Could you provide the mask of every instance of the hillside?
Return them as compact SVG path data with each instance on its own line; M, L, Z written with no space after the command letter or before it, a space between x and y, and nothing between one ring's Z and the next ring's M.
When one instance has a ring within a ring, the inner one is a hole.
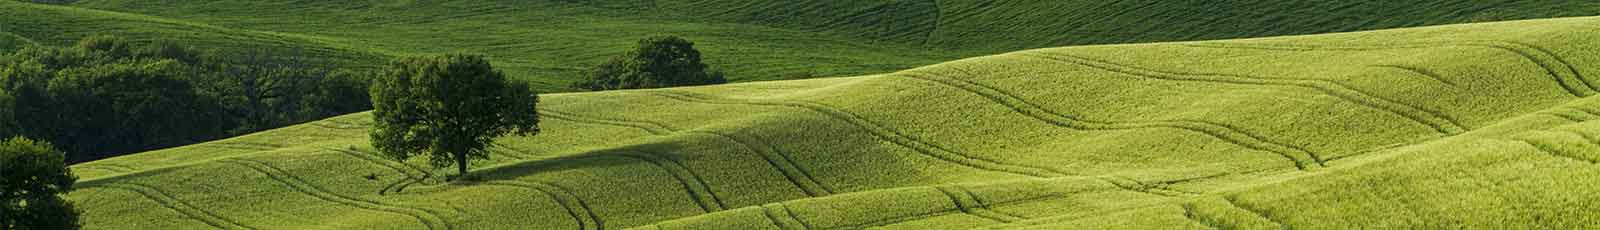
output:
M82 179L70 197L85 209L87 229L1017 229L1187 228L1302 229L1398 228L1580 229L1600 227L1599 193L1600 129L1596 77L1600 72L1600 16L1469 24L1347 33L1234 40L1047 48L978 57L878 75L748 83L701 87L543 95L544 133L536 137L502 139L491 159L473 166L482 183L442 183L444 171L377 159L365 140L370 114L354 114L225 140L125 156L72 166Z
M0 3L9 20L0 21L0 32L16 33L49 45L64 45L90 33L114 33L145 40L162 37L227 49L259 47L301 48L338 62L373 65L395 56L463 50L490 54L510 75L531 81L550 91L563 91L581 69L621 52L637 38L656 33L680 34L698 42L712 67L725 70L732 81L772 80L885 73L962 58L1033 48L1075 45L1217 39L1349 31L1486 21L1598 15L1600 3L1577 0L1400 1L1336 1L1302 0L1265 2L1124 0L1112 1L1002 0L966 1L852 1L828 0L768 1L694 0L656 1L621 0L451 1L212 1L201 4L190 1L83 0L64 7L8 2Z

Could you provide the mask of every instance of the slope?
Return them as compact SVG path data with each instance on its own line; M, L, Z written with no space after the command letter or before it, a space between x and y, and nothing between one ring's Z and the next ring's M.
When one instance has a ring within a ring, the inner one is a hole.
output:
M387 56L462 50L491 54L513 76L528 79L552 91L563 91L583 67L603 61L646 34L665 33L684 35L698 42L712 66L727 71L733 81L771 80L884 73L966 57L1050 46L1235 38L1363 30L1483 21L1597 15L1600 3L1579 0L1403 1L1168 1L1146 0L1088 1L995 0L965 1L902 0L856 1L824 0L778 1L683 0L667 1L609 0L467 1L212 1L201 4L190 1L85 0L70 6L128 13L198 25L315 38L311 47L332 46L349 52L343 60L375 64ZM104 28L104 24L123 24L95 19L95 23L57 22L50 16L0 22L0 27L20 28L19 34L57 45L89 33L177 34L196 41L231 42L210 30L147 31L141 27Z
M377 158L364 138L370 115L355 114L220 141L125 156L72 166L82 179L71 198L86 210L87 228L234 229L672 229L1245 228L1593 228L1600 219L1593 204L1600 151L1600 109L1592 76L1600 75L1600 17L1589 17L1471 24L1336 34L1217 41L1068 47L1023 51L961 60L882 75L734 84L704 87L544 95L544 135L502 139L490 160L473 166L481 182L445 183L440 172L416 162L396 163Z

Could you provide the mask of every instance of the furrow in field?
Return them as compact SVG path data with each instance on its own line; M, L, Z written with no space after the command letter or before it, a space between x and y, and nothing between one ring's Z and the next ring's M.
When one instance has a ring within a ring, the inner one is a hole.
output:
M1231 126L1210 122L1188 121L1182 120L1143 122L1111 121L1096 121L1079 118L1048 109L1021 98L1013 93L966 79L930 73L904 72L905 76L955 88L984 97L994 102L1007 107L1020 114L1057 126L1081 130L1116 130L1158 128L1171 128L1201 133L1245 148L1274 153L1289 160L1299 169L1306 169L1312 166L1322 166L1324 162L1319 155L1299 147L1270 141L1262 136L1242 131ZM955 68L971 76L977 76L968 71Z
M1583 141L1576 143L1579 149L1562 148L1557 146L1572 146L1560 143L1556 143L1552 140L1527 138L1515 139L1522 143L1527 144L1542 152L1547 153L1554 156L1591 164L1600 164L1600 159L1595 159L1592 154L1587 154L1574 151L1600 151L1600 139L1593 135L1581 132L1566 130L1558 130L1555 132L1575 135Z
M939 192L948 197L958 210L966 214L992 220L1003 223L1009 223L1021 220L1021 218L997 213L988 210L982 202L977 200L975 196L965 189L952 187L935 187ZM954 190L962 190L960 191L952 191Z
M72 165L81 168L96 169L113 172L114 173L125 173L135 171L137 171L137 169L127 166L120 165L108 163L96 163L92 164L86 164Z
M581 123L595 124L616 126L629 127L643 130L654 135L664 135L676 131L660 124L616 120L614 119L600 119L578 116L577 115L545 109L541 111L541 115L557 119Z
M1267 213L1263 208L1247 205L1239 201L1237 196L1225 196L1224 198L1225 204L1229 205L1229 207L1236 208L1250 213L1284 229L1292 229L1292 226L1289 225L1284 221L1275 218Z
M669 156L659 156L655 154L645 153L624 152L616 155L626 158L638 160L649 164L672 176L683 188L701 209L707 213L718 211L725 209L720 200L710 189L707 183L691 170L664 158L669 158Z
M1542 47L1526 43L1510 41L1485 40L1422 43L1411 43L1363 46L1322 46L1247 44L1241 43L1188 43L1183 46L1203 48L1246 49L1301 52L1308 51L1363 51L1405 49L1448 47L1454 46L1481 47L1505 51L1516 55L1540 67L1560 87L1571 95L1578 97L1584 97L1594 94L1597 89L1572 64L1560 56ZM1544 60L1545 55L1552 60ZM1581 83L1584 88L1578 88ZM1563 67L1554 67L1559 64Z
M414 165L382 159L367 153L351 150L327 147L326 149L332 151L373 164L389 168L406 176L406 178L392 182L379 191L379 195L386 195L393 188L395 193L401 192L406 187L422 182L427 178L431 178L432 174L427 170L421 168Z
M179 199L161 190L151 186L140 184L125 182L103 184L95 187L99 187L117 189L131 191L139 194L160 204L164 207L174 210L189 218L201 221L213 227L221 229L257 229L254 227L244 225L234 220L221 216Z
M1441 75L1437 73L1423 68L1417 67L1398 65L1374 65L1371 67L1394 69L1403 71L1426 77L1432 80L1439 82L1443 84L1453 86L1457 85L1453 82L1448 80Z
M1037 177L1056 177L1073 175L1058 170L1044 167L1009 164L997 161L954 152L946 148L921 141L899 132L866 120L854 114L812 103L781 101L751 101L731 99L714 98L690 93L666 90L656 90L648 93L676 100L695 103L772 106L799 108L815 112L847 123L867 131L871 134L892 143L909 148L925 156L933 157L944 161L977 169Z
M715 136L735 143L751 151L759 156L764 160L772 167L779 171L787 179L809 196L814 197L826 196L832 194L833 190L813 177L809 171L802 169L777 148L750 137L745 137L709 130L697 130L690 132Z
M830 188L814 179L808 171L802 169L779 150L771 146L756 144L760 142L737 137L733 135L707 130L696 130L690 132L710 135L731 141L753 152L786 177L790 182L794 184L810 197L825 196L832 193ZM641 121L626 121L614 119L602 119L578 116L574 114L559 113L560 115L550 117L583 123L628 127L646 130L655 135L665 135L672 132L676 132L677 129L660 123ZM546 110L546 115L553 111Z
M1185 218L1189 220L1200 224L1208 229L1216 230L1227 229L1234 229L1234 228L1215 221L1216 217L1208 216L1196 212L1196 206L1190 202L1182 205Z
M1209 82L1231 84L1307 88L1348 101L1397 115L1431 127L1435 131L1443 134L1452 135L1462 133L1467 130L1457 122L1441 113L1427 110L1379 97L1373 96L1340 83L1324 80L1290 79L1278 79L1229 74L1189 73L1163 71L1132 66L1061 53L1049 53L1049 54L1026 52L1019 55L1088 67L1135 76L1164 80Z
M497 181L482 182L482 184L522 188L531 190L546 194L559 203L577 223L579 230L588 230L590 229L599 230L603 229L603 223L588 205L580 198L571 193L567 190L547 183L512 180L495 180Z
M995 215L1001 218L1008 219L1004 222L1008 223L1025 220L1027 219L1026 217L1019 215L1000 211L992 209L993 204L989 202L985 201L985 199L974 192L971 189L964 186L955 185L950 187L953 190L959 191L972 199L977 209L983 212L991 213L991 215Z
M218 160L220 162L243 166L253 171L264 174L273 180L283 184L288 185L296 191L325 201L358 208L398 214L414 218L429 229L452 229L453 227L438 214L428 210L390 205L337 194L326 190L302 180L286 171L259 161L235 158Z

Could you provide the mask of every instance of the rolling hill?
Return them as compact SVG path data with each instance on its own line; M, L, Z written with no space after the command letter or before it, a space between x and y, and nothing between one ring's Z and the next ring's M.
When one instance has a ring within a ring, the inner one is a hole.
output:
M1264 2L1124 0L1112 1L1001 0L964 1L888 0L861 1L823 0L777 1L718 0L643 1L635 0L437 1L252 1L230 0L204 2L180 1L83 0L62 6L5 2L0 5L8 20L0 21L0 31L21 35L48 45L66 45L88 34L113 33L144 41L161 38L228 50L261 47L303 50L337 64L376 65L396 56L464 50L489 54L512 76L528 80L551 92L564 91L581 69L619 53L640 37L656 33L678 34L697 41L712 67L727 71L732 81L772 80L885 73L969 57L1033 48L1075 45L1217 39L1336 32L1485 21L1598 15L1600 2L1574 0L1399 1L1336 1L1302 0Z
M1189 229L1510 228L1577 229L1599 227L1600 129L1600 82L1600 16L1484 23L1271 38L1045 48L970 58L877 75L747 83L687 88L546 94L540 107L545 132L538 137L501 139L491 159L472 166L481 182L442 182L444 171L377 158L365 138L371 115L354 114L218 141L124 156L71 166L82 179L70 198L84 209L87 229L1065 229Z

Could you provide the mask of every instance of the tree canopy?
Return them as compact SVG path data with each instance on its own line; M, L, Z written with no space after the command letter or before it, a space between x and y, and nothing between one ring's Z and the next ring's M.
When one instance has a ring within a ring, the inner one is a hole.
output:
M0 229L21 230L46 229L78 229L80 225L78 218L79 212L73 204L60 196L70 191L77 178L70 171L65 162L65 153L56 150L48 143L35 141L19 137L15 137L0 142Z
M449 54L440 56L405 58L392 62L373 84L370 92L374 109L375 126L371 133L371 139L374 146L386 155L397 160L404 160L416 156L427 155L434 166L442 167L455 163L460 173L465 175L469 159L488 159L486 148L495 138L510 134L529 136L539 134L537 107L538 97L527 85L508 81L501 72L493 69L489 62L478 55Z
M576 88L595 90L633 89L715 84L725 83L726 79L721 72L706 72L707 66L701 61L701 53L694 48L694 43L680 37L661 35L641 39L633 49L622 55L614 57L586 71L583 80L575 84Z
M269 52L265 49L254 49L249 52L226 52L234 56L222 56L223 52L204 52L169 41L159 41L145 45L134 45L122 37L98 35L85 37L72 47L27 47L10 54L0 54L0 137L25 136L49 141L69 153L67 162L80 162L135 152L194 143L347 113L367 110L370 100L366 97L367 73L352 70L313 66L295 53Z

